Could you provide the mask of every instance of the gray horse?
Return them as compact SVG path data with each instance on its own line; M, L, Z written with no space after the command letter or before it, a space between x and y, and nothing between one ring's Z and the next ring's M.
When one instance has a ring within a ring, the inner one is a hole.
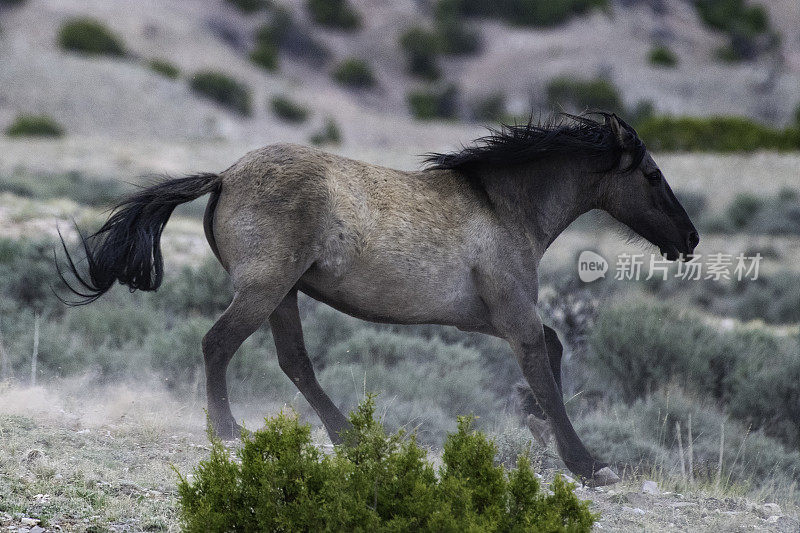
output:
M560 455L568 469L593 486L617 482L617 475L585 449L567 417L561 391L561 345L555 331L543 324L536 310L538 293L537 266L547 247L575 218L592 209L603 209L659 248L669 260L691 255L700 237L633 128L612 114L598 113L600 122L588 115L563 117L548 123L506 126L456 153L428 155L425 171L405 172L372 165L298 145L275 144L250 152L225 171L169 180L140 190L120 203L105 224L90 237L82 237L89 273L81 273L67 252L74 292L86 303L97 298L118 281L133 290L156 290L164 277L159 237L175 206L211 193L203 222L209 245L232 279L234 294L231 304L203 339L209 420L218 435L229 439L241 432L230 410L226 381L226 368L241 343L268 320L272 329L280 366L316 411L334 443L349 423L319 385L305 348L297 304L298 290L343 312L365 320L405 324L442 324L501 337L509 343L535 398L530 412L549 422Z

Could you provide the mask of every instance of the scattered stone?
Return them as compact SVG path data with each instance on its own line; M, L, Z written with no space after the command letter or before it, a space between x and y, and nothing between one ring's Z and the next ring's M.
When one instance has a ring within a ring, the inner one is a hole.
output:
M660 491L656 482L649 480L645 480L642 485L641 492L646 494L657 495L661 492Z
M693 502L676 502L670 505L673 509L689 507L694 506L698 505L697 504Z
M42 451L37 449L31 449L26 452L23 462L30 464L41 458L44 455Z
M779 516L782 514L781 509L779 505L775 503L765 503L762 507L762 509L766 515L771 516L775 515Z
M39 526L34 526L36 527L31 528L29 533L44 533L45 531L45 529Z
M767 523L771 523L772 524L777 523L780 519L780 517L775 515L772 515L766 519Z
M19 521L25 526L33 526L37 525L40 521L39 519L36 519L28 517L24 517Z
M146 492L146 490L137 484L132 481L123 479L118 481L118 492L128 495L134 495L138 493Z
M622 509L627 512L629 512L640 515L645 515L646 511L640 508L634 508L627 506L623 506Z

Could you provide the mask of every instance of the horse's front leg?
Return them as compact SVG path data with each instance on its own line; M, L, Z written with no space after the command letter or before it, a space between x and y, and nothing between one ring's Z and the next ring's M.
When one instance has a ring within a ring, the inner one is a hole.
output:
M606 463L600 462L591 456L576 433L567 415L560 388L555 378L548 353L548 343L542 323L535 310L534 302L525 297L524 291L515 291L515 295L498 300L492 314L495 329L509 342L520 365L524 376L530 387L539 412L544 414L550 423L556 441L559 454L569 470L593 486L609 485L620 480Z

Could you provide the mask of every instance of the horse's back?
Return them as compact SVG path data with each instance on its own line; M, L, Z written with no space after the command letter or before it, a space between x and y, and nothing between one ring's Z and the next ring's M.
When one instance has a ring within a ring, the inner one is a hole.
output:
M484 231L481 200L466 181L446 171L406 172L373 165L302 146L285 144L273 145L251 152L223 173L223 184L215 215L214 232L223 262L230 271L242 263L258 269L265 264L281 265L269 268L292 268L303 272L299 284L318 298L363 317L404 322L436 321L436 314L452 316L455 310L469 312L472 302L461 301L461 295L469 293L470 267L478 251L474 237ZM426 300L426 306L408 299L415 294Z

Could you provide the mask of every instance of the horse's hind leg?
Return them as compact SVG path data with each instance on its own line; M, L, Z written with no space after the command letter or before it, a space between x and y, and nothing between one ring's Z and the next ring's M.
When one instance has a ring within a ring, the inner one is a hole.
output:
M332 441L336 444L341 442L340 432L349 427L349 423L341 412L330 399L318 383L304 344L302 329L297 302L297 289L292 289L269 317L280 367L292 381L317 413L324 425Z
M550 366L557 385L559 390L562 390L562 375L561 364L563 352L563 346L559 339L555 330L545 325L543 325Z
M236 291L230 305L204 337L202 343L206 376L206 388L209 424L219 438L228 439L238 437L241 429L231 413L226 378L226 369L235 352L244 341L263 324L272 308L265 300L265 295L253 290Z

